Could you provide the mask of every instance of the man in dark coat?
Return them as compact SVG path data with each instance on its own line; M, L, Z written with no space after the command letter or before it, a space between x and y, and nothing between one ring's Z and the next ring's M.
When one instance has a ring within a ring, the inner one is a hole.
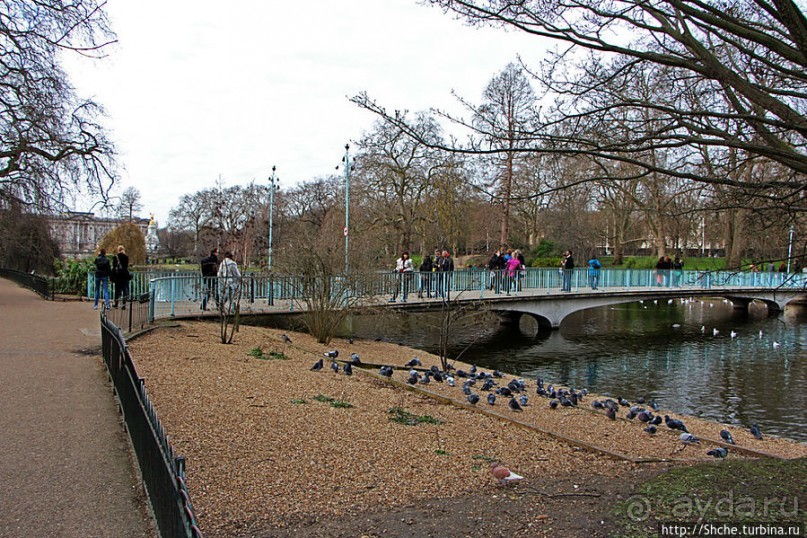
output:
M211 249L210 256L203 258L200 262L202 275L204 283L204 288L201 309L207 311L207 303L211 296L213 297L218 306L218 289L217 282L218 260L218 248Z
M106 309L110 309L109 286L109 279L111 275L111 265L109 259L107 258L105 249L101 249L97 258L93 261L96 268L95 275L94 310L98 308L99 297L102 290L103 293L104 303Z

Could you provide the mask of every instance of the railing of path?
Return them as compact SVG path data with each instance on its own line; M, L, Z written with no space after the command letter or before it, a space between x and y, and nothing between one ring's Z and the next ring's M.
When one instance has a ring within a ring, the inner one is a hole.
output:
M176 455L162 426L145 388L143 379L138 375L121 331L110 319L101 315L103 357L113 384L139 466L161 538L202 538L198 525L185 482L185 459Z
M48 278L38 275L4 268L0 268L0 276L16 282L24 287L32 290L46 299L53 300L55 295L55 287L52 278Z

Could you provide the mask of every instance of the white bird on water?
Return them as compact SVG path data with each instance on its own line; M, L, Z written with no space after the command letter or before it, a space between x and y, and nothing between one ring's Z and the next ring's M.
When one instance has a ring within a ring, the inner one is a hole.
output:
M730 333L731 338L736 338L738 334L738 333L733 330Z
M701 329L701 333L705 335L706 329L705 325L702 325Z
M719 334L719 330L715 328L713 330L713 336L717 336Z
M772 344L773 348L775 349L779 348L781 344L778 342L774 341Z

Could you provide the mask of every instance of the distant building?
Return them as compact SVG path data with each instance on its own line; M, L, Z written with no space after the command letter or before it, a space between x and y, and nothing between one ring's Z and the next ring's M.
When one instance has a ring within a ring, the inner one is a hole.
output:
M97 217L92 212L66 212L58 215L52 215L47 218L53 239L58 243L63 256L68 258L85 257L94 253L106 234L118 226L129 221L124 219ZM130 221L138 226L145 237L149 230L150 219L136 218Z

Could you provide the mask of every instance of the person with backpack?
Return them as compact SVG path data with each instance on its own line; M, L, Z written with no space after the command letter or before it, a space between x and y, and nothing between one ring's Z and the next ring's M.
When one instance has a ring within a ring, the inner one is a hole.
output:
M102 248L94 261L95 269L95 278L94 309L97 310L100 295L103 293L104 306L107 310L110 309L109 284L109 280L111 275L111 265L109 260L106 255L106 250Z
M592 290L597 290L600 274L600 270L602 266L595 253L588 262L589 267L588 272L589 282Z

